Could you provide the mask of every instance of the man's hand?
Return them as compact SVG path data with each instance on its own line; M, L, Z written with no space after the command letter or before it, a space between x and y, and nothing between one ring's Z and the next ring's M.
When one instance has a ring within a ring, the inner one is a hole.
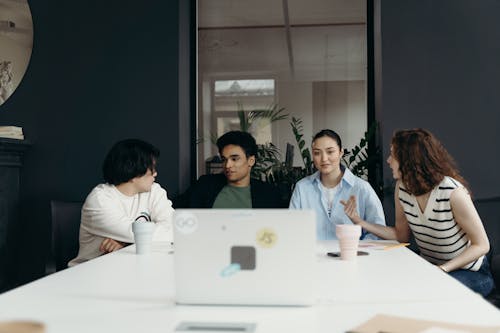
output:
M344 211L346 215L350 218L353 223L358 224L361 220L357 212L357 206L356 197L352 195L351 195L347 201L341 200L340 199L340 203L344 206Z
M124 244L120 242L114 240L110 238L107 238L102 241L102 242L99 249L101 252L108 253L113 252L120 249L124 247Z

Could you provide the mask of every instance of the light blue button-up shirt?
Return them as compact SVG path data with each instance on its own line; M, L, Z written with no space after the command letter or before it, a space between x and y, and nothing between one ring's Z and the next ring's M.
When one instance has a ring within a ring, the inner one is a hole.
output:
M335 228L336 224L353 224L349 217L344 213L344 207L339 200L347 201L352 194L356 197L357 207L357 211L360 218L370 223L385 225L385 217L382 205L376 193L368 182L356 176L348 169L341 165L341 169L344 173L340 183L339 188L333 200L330 218L328 215L328 204L321 188L319 171L311 175L300 180L296 185L290 201L290 209L314 209L316 213L317 235L317 240L324 240L337 239ZM368 233L364 229L361 239L378 239L375 235Z

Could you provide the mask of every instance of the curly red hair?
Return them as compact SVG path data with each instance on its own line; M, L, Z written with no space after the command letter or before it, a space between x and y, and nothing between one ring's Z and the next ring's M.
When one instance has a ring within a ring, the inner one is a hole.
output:
M394 158L398 161L401 175L401 181L409 192L416 196L422 195L429 192L441 182L446 175L459 181L463 186L467 187L467 183L459 173L458 169L454 160L441 143L432 133L425 129L417 128L412 129L396 131L392 139L392 149Z

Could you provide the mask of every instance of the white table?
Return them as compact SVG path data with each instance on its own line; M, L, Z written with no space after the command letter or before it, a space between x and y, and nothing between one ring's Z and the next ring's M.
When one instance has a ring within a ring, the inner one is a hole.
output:
M415 253L405 248L397 248L389 250L369 250L370 256L359 256L356 262L343 261L337 258L333 259L324 255L328 251L338 251L337 242L320 242L318 248L318 274L321 298L328 297L327 303L347 304L389 303L435 301L454 301L468 299L479 296L443 272L435 266L430 264Z
M325 256L326 250L335 250L337 246L335 242L318 244L318 305L308 307L176 306L174 300L172 257L167 244L155 244L153 254L146 256L137 256L133 246L51 275L0 295L0 320L19 319L37 320L46 323L48 333L71 332L149 332L174 332L177 325L182 321L231 322L256 322L256 332L343 332L379 313L468 324L489 325L500 325L500 311L450 277L405 248L399 248L388 251L372 250L369 256L358 258L357 262L347 262Z

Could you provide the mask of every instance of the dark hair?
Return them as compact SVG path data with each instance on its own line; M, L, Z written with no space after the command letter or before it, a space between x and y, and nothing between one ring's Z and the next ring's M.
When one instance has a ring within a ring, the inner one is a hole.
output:
M236 145L241 147L244 151L247 157L252 156L256 156L258 148L256 142L255 138L247 132L239 131L230 131L219 137L216 143L220 154L225 147L229 145Z
M326 136L331 138L336 141L339 147L339 149L342 149L342 144L340 136L334 131L329 129L323 129L314 135L312 142L313 143L318 139Z
M459 173L458 169L454 160L441 143L432 133L424 129L417 128L412 129L396 131L392 139L392 150L394 158L398 161L401 175L401 181L410 193L417 196L424 194L430 191L442 181L445 176L449 176L461 182L463 186L467 187L467 183Z
M118 142L113 146L106 156L102 167L104 180L110 184L117 185L128 182L130 180L136 177L144 175L148 170L155 171L156 167L156 162L159 157L160 153L158 149L152 145L144 141L137 139L127 139Z

